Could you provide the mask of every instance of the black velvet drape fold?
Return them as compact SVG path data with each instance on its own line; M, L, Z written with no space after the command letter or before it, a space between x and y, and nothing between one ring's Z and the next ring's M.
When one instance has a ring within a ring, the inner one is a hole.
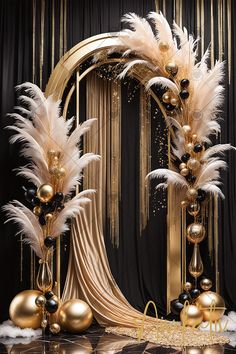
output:
M121 29L120 17L127 12L134 12L143 17L150 11L154 11L158 2L161 10L165 8L168 21L173 22L176 1L172 0L161 1L147 0L97 0L1 0L0 5L0 41L1 45L0 68L0 111L1 135L0 139L1 173L1 205L13 199L23 200L23 193L21 187L24 182L15 176L13 169L23 162L18 155L18 147L8 145L10 133L3 128L12 121L5 115L13 110L16 101L15 86L25 81L33 81L44 89L53 68L59 60L61 55L85 38L104 32L115 32ZM151 217L148 226L148 235L140 238L137 232L135 209L137 202L135 198L138 194L136 179L138 167L137 163L138 149L138 120L133 119L127 123L126 117L131 109L133 118L139 111L137 97L131 104L124 106L122 126L123 131L122 150L122 164L124 173L121 183L125 195L121 202L121 234L121 246L117 251L112 248L108 235L106 235L106 246L115 278L129 301L141 311L150 298L156 302L161 313L165 313L166 297L166 273L165 210L159 210L156 216ZM235 228L236 224L236 156L234 151L227 154L229 168L223 176L225 200L220 204L219 227L220 236L219 253L221 291L230 309L236 309L236 285L234 281L235 276L236 246ZM30 287L30 254L28 246L24 246L23 277L21 282L20 255L21 245L18 238L13 238L16 231L15 225L3 225L4 217L1 213L0 252L0 279L1 283L0 300L0 321L8 317L8 306L15 293ZM231 46L231 81L228 85L228 66L226 62L225 92L226 98L222 113L224 119L220 141L236 145L235 76L236 60L234 54L236 46L236 25L234 20L236 13L236 1L226 0L223 3L223 24L225 29L228 23L227 11L228 5L232 4L231 17L232 21L231 32L231 43L228 42L228 31L222 32L223 40L223 59L228 60L228 47ZM196 36L197 32L197 0L182 0L182 20L187 29ZM210 40L211 10L211 0L204 0L204 43L206 48ZM220 0L212 0L214 11L214 44L215 58L218 57L219 42L218 38L219 32L218 13ZM163 221L158 231L161 237L157 237L157 219ZM153 156L152 167L158 167ZM152 122L153 133L158 127ZM132 130L132 134L127 137L127 130ZM133 180L133 184L127 184L127 180Z

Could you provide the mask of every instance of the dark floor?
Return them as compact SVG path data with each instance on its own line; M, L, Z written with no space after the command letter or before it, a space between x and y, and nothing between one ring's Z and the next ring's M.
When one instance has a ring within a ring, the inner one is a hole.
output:
M125 353L140 354L155 354L153 353L167 354L171 353L176 354L180 353L191 354L219 354L223 353L227 354L236 353L236 349L228 345L224 347L218 346L199 348L188 348L180 350L169 348L159 347L153 344L146 342L140 342L128 337L104 333L103 329L97 326L92 326L86 333L79 335L62 334L54 336L48 336L44 338L40 337L36 339L6 339L0 338L0 353L9 353L13 354L20 353L46 353L75 354L89 354L93 353L104 354L121 354Z

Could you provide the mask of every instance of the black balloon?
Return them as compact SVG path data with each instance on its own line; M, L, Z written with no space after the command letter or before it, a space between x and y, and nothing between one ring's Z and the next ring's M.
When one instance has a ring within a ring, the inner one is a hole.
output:
M176 107L170 104L166 104L165 106L166 110L171 111L173 111L175 108Z
M44 245L48 248L49 248L55 245L55 238L54 238L51 236L47 236L44 240Z
M190 298L189 299L189 294L188 294L184 292L185 293L182 293L180 294L178 300L179 298L179 301L183 304L184 304L186 300L187 302Z
M198 193L197 200L200 202L204 201L206 197L206 192L204 190L198 189Z
M53 197L53 201L60 202L63 200L64 196L65 195L61 192L57 192Z
M55 300L51 298L50 299L46 301L45 308L47 312L51 313L55 313L57 311L58 307L58 302Z
M27 202L31 203L33 198L35 197L36 193L36 189L30 188L28 188L25 192L24 194L25 198L27 201Z
M44 295L47 300L48 300L52 298L53 295L54 297L54 293L51 291L47 291L47 293L46 291Z
M61 205L58 205L57 210L59 211L63 210L65 206L63 204L59 204Z
M39 206L41 203L39 198L38 197L34 197L33 199L32 197L31 204L34 206Z
M187 182L194 183L196 180L196 176L190 174L185 178L189 181Z
M41 207L44 213L48 213L54 210L53 205L53 204L49 202L47 203L42 203Z
M195 153L201 152L203 150L203 146L200 144L195 144L194 147L194 149L193 149Z
M190 291L190 295L192 299L196 299L200 294L201 293L199 289L193 289Z
M170 306L172 314L173 312L175 315L179 315L184 306L179 300L180 299L174 299L176 300L172 300Z
M189 81L188 79L182 79L180 83L181 85L181 87L188 87L190 82Z
M190 157L190 155L191 154L187 153L183 155L182 156L181 158L182 162L186 163L189 159Z
M46 225L46 221L43 215L41 214L39 217L39 223L43 226L45 226Z
M189 92L186 90L182 90L179 95L181 95L179 96L183 99L187 99L189 96Z

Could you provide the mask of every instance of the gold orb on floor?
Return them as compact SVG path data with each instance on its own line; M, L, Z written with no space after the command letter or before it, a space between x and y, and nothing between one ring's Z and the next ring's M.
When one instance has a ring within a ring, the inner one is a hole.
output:
M41 326L42 316L42 309L36 305L35 301L42 293L36 290L25 290L16 295L12 301L10 305L9 312L10 318L15 325L21 328L30 328L37 329Z
M202 312L203 314L203 320L206 321L210 321L215 322L219 320L223 315L225 311L225 303L223 298L218 294L214 292L210 291L206 291L199 295L199 296L196 301L196 304Z
M93 319L93 315L91 310L87 303L81 300L77 299L73 299L65 302L61 307L58 315L59 323L62 329L69 332L73 333L77 333L85 331L91 324Z
M185 324L185 326L196 327L200 325L203 319L203 315L199 308L197 306L193 305L189 305L185 307L187 308L183 308L180 314L180 317L182 324Z

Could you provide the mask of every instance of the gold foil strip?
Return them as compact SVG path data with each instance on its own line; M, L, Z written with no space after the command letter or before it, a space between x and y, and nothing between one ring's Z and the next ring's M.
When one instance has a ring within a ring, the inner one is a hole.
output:
M220 290L219 277L219 258L218 250L219 244L218 225L218 195L215 195L214 198L214 247L215 255L214 253L215 263L215 285L216 291L218 294Z
M213 205L212 196L210 196L208 207L209 211L208 216L208 248L211 264L212 266L213 264L213 232L212 217Z
M223 38L222 34L223 26L223 15L222 0L218 0L218 40L219 56L219 60L222 61L223 53Z
M158 12L160 11L160 5L159 0L155 0L155 11Z
M199 39L200 35L200 1L202 0L196 0L196 4L197 8L196 10L197 18L197 36Z
M182 283L183 285L186 281L186 208L184 207L181 212L181 220L182 228L181 226L182 234L182 251L181 249L182 256L181 267L182 271L181 276Z
M162 7L163 13L163 14L166 18L166 0L163 0L163 5L162 3L163 9Z
M150 97L145 91L142 86L140 89L140 152L139 150L140 156L140 189L139 187L140 195L139 197L140 201L140 235L142 235L142 232L146 227L149 216L149 184L147 179L146 181L146 175L150 172L151 168L151 163L150 159L151 147L150 137L151 137L150 131L151 127L150 114Z
M43 70L44 52L44 33L45 15L45 0L42 0L41 3L41 26L40 43L40 87L42 90L42 84Z
M23 280L23 236L21 233L20 238L20 282L24 281Z
M204 16L205 18L204 11L204 0L201 0L201 7L200 20L201 26L200 24L201 28L201 56L205 55L204 54L205 47L204 42L205 42L204 25L205 25L204 20L205 22Z
M64 23L63 18L63 4L64 0L60 0L60 29L59 34L60 32L59 45L59 57L61 58L63 55L63 26Z
M228 51L228 56L227 60L228 64L228 81L230 85L231 79L231 56L232 52L231 45L231 37L232 19L232 7L231 0L228 0L227 3L227 33Z

